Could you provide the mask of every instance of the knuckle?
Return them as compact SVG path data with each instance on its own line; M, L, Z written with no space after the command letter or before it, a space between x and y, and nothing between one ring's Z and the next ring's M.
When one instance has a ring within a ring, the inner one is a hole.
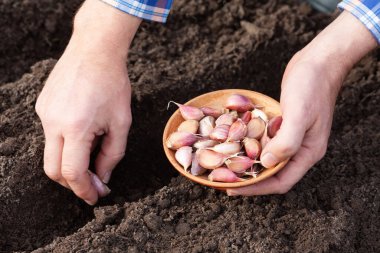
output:
M45 166L44 170L45 174L52 180L57 182L60 181L61 177L61 174L57 171L59 170L55 170L47 169Z
M88 196L91 190L90 187L82 187L78 189L77 189L74 191L75 195L79 197L79 198L86 199Z
M318 161L322 159L326 153L327 149L327 142L324 143L320 145L319 146L317 149L315 157L315 160Z
M115 161L119 161L124 157L125 153L126 152L116 153L112 154L108 153L102 149L101 152L102 155L110 159Z
M289 143L288 143L281 145L279 148L279 152L284 155L286 156L290 156L296 153L298 149L296 145L293 144L293 145Z
M73 182L78 181L78 180L80 176L78 172L69 165L67 164L63 164L62 167L62 177L66 179L68 181Z

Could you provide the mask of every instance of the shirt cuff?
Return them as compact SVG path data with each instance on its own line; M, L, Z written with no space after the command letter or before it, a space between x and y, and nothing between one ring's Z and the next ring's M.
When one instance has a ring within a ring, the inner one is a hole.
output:
M148 20L160 22L165 23L170 10L172 4L172 0L100 0L124 12L137 17Z
M380 45L380 2L376 0L365 0L361 1L357 0L344 0L338 4L338 8L342 10L346 10L352 14L363 23L369 31L370 31Z

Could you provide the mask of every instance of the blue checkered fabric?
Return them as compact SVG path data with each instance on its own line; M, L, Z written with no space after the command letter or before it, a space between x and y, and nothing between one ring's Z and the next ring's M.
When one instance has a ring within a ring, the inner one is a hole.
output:
M100 0L113 6L118 9L129 14L148 20L160 22L166 22L167 17L169 13L173 0Z
M363 23L372 34L380 45L380 0L361 0L363 1L355 0L344 0L337 5L341 10L345 10L351 13Z

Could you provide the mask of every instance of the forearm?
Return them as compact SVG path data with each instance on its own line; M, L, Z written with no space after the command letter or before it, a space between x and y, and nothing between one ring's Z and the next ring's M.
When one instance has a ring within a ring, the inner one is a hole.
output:
M334 79L331 83L341 84L343 80L349 71L360 59L377 46L377 42L369 31L358 19L348 12L344 11L340 16L325 29L308 45L301 51L302 57L302 61L309 61L324 69L325 74L327 78Z
M68 46L68 50L73 50L77 53L86 54L94 54L98 56L102 55L106 56L108 55L126 60L129 48L135 34L141 22L141 19L122 12L98 0L87 0L80 9L77 14L74 21L74 29L72 37Z

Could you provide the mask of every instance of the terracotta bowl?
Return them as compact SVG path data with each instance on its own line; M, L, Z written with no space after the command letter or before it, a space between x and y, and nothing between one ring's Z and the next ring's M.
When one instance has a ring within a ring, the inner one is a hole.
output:
M216 182L209 181L207 178L207 174L200 176L195 176L185 171L181 165L175 160L175 151L172 150L166 147L165 142L170 134L176 131L180 123L184 121L178 109L176 110L167 123L163 135L163 145L165 153L168 159L177 171L189 179L200 184L222 190L229 188L234 188L246 186L254 184L272 176L284 167L288 160L281 162L275 167L266 169L259 174L256 178L251 178L241 182L230 183ZM275 100L267 96L260 93L248 90L236 89L228 89L224 90L220 90L204 94L193 99L184 104L197 107L207 106L217 108L223 108L227 97L233 94L240 94L249 98L255 104L264 106L263 111L271 118L275 116L281 115L280 104Z

